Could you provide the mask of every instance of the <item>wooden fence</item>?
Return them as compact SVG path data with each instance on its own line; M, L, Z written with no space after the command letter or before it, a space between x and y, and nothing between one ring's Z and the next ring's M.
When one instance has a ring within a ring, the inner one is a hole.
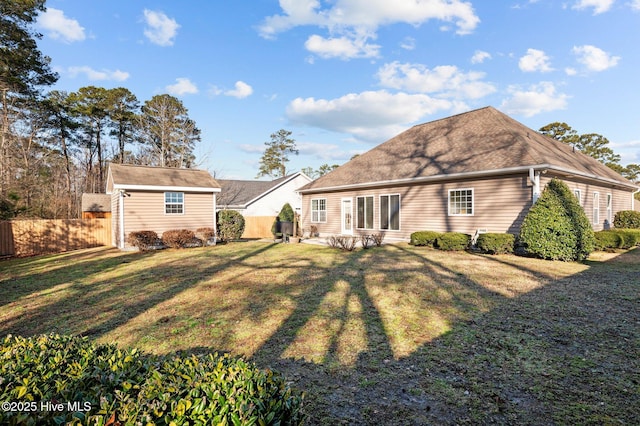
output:
M272 226L275 220L275 216L246 216L245 219L245 229L242 238L272 238L273 234L271 232Z
M0 256L28 256L49 253L55 253L100 246L108 246L112 245L111 224L111 219L104 219L36 220L17 220L0 222Z

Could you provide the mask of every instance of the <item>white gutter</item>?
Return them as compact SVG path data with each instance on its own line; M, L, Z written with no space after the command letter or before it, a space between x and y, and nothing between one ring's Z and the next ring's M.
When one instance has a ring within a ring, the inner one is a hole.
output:
M535 172L534 168L530 168L529 171L529 178L533 186L532 200L533 204L535 204L540 196L541 192L540 185L540 172Z
M171 191L194 192L219 192L222 190L220 188L208 187L193 187L171 186L140 185L114 184L113 188L123 190L135 190L158 191Z
M357 189L365 187L398 185L414 183L432 182L436 182L444 180L459 179L512 174L526 173L532 170L544 170L555 171L570 175L603 182L613 185L636 189L639 187L612 179L586 173L549 164L539 164L541 165L526 166L471 172L445 174L423 177L360 183L348 185L340 185L328 187L322 187L298 190L302 194L309 194L317 192L322 192L344 190Z

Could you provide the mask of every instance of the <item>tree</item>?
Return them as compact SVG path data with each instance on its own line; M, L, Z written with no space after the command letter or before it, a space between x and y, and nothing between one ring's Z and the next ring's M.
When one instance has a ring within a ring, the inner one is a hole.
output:
M324 176L326 174L334 170L340 166L336 164L330 166L326 163L322 165L321 165L317 171L318 177Z
M45 11L45 0L13 1L2 0L0 4L0 101L2 105L2 117L0 127L0 197L4 196L8 183L8 159L12 138L11 127L16 109L25 108L20 102L25 98L32 98L37 94L40 87L51 85L57 81L58 75L50 69L50 59L42 55L37 46L37 40L42 36L30 28L35 21L39 12Z
M270 135L272 141L264 143L267 147L260 161L260 169L257 177L268 176L275 178L287 176L286 164L289 160L287 155L290 153L298 154L299 152L296 146L295 140L290 138L292 132L282 129L277 132Z
M191 167L195 159L193 152L196 142L200 141L200 130L196 127L196 123L188 117L188 111L179 99L167 94L153 96L151 100L145 102L141 109L142 113L139 118L139 123L142 140L149 152L149 165L156 165L164 167Z
M122 164L126 162L125 153L125 146L127 142L131 142L135 140L137 128L137 112L140 106L136 96L127 89L121 87L112 89L108 91L109 102L107 107L110 121L108 126L111 128L110 135L116 138L118 143L118 151L117 158L118 162Z

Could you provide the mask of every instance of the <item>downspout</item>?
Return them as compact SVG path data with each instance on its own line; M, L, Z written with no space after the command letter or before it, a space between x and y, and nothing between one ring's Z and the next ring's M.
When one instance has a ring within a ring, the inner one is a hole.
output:
M124 219L124 205L125 191L120 189L119 194L119 242L118 246L120 249L124 249L124 240L125 236L124 227L125 222Z
M217 215L216 194L217 193L213 192L213 224L214 236L213 241L214 239L214 246L217 242L217 219L216 221Z
M530 167L529 172L529 178L531 182L533 185L533 204L535 204L540 196L541 191L540 190L540 173L538 172L536 173L534 169Z

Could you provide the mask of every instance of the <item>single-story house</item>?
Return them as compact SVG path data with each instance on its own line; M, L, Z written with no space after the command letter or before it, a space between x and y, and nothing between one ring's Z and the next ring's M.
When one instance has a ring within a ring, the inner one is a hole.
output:
M518 233L524 217L551 178L561 179L571 188L590 219L594 230L600 230L612 223L616 211L634 209L634 193L640 188L603 164L568 145L555 140L527 127L492 107L480 109L415 126L398 135L299 189L303 199L302 227L308 229L313 225L321 236L340 234L352 235L381 232L390 240L408 240L412 232L422 230L463 232L472 235L482 232Z
M83 193L81 197L81 201L82 219L111 218L111 198L109 194L91 193Z
M129 233L135 231L155 231L160 237L166 230L181 229L195 230L205 227L216 229L216 196L220 191L220 185L206 170L167 168L118 164L112 163L109 167L107 178L106 192L111 198L113 244L121 249L127 246L126 239Z
M249 180L229 180L221 179L217 180L222 189L217 206L217 210L235 210L241 213L245 219L245 231L242 238L267 238L272 236L271 231L272 224L284 205L288 202L294 210L300 212L302 207L302 199L296 190L312 181L308 176L301 172L297 172L271 181Z

